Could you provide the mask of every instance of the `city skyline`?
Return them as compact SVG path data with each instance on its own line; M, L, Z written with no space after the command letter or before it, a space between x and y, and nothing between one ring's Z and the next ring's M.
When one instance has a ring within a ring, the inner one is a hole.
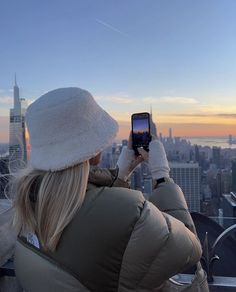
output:
M230 127L225 128L225 125L211 124L205 131L205 136L203 133L201 128L197 125L190 123L189 124L185 123L186 131L182 129L182 124L170 122L162 123L156 123L155 119L155 115L152 114L152 118L154 123L157 127L158 131L158 135L160 134L168 138L170 130L174 130L174 137L181 137L185 138L190 137L194 138L195 137L224 137L228 139L230 134L234 140L234 135L231 134L235 131L232 131L229 133ZM124 139L128 139L131 130L131 117L128 117L129 120L118 120L119 126L119 130L115 141L120 141ZM9 118L9 113L8 116L0 116L0 143L9 143L9 131L10 127ZM35 100L26 100L21 96L19 91L19 87L17 85L19 96L25 104L25 109L27 103L28 105ZM12 97L7 98L9 99L8 105L12 104L10 107L14 106L14 88L12 91ZM13 86L15 89L16 79L16 74L15 74ZM223 134L220 134L220 128L222 128ZM99 100L95 97L95 98L99 104ZM193 131L196 126L195 132L195 134ZM203 127L207 126L203 124ZM224 142L227 143L228 140ZM152 112L152 106L151 109Z
M91 92L99 104L116 119L120 125L119 139L127 138L130 128L130 115L135 112L149 111L152 105L153 120L157 126L157 130L167 136L171 127L175 136L221 136L236 135L236 90L235 83L236 75L235 40L236 23L234 12L236 8L236 2L232 0L224 1L216 0L184 1L101 1L54 1L38 3L26 0L21 1L11 0L0 4L1 11L0 28L2 44L0 58L1 63L0 80L0 142L8 142L9 122L9 111L13 103L13 77L16 70L21 97L31 102L45 92L58 87L76 86L86 89Z

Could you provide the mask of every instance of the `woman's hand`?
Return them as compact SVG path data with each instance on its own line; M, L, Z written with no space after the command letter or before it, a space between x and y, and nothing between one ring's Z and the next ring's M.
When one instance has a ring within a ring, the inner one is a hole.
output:
M153 179L157 179L165 177L169 177L169 173L170 169L168 163L165 150L163 144L158 140L152 140L149 145L149 152L147 152L142 148L138 148L138 151L144 160L148 162L149 166Z
M142 156L143 155L136 156L133 149L132 148L132 137L131 132L129 138L128 142L128 146L124 146L122 149L120 156L117 162L117 165L119 169L118 178L123 179L121 180L127 181L133 171L137 166L139 164L144 160Z

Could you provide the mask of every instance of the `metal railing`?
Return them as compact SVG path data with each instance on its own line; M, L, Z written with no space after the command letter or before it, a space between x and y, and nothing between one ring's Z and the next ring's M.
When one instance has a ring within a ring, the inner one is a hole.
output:
M221 251L222 245L227 238L231 237L233 245L234 243L236 251L236 223L227 228L215 239L213 243L210 243L209 240L208 232L205 233L205 237L203 243L203 252L201 260L202 265L207 274L207 278L209 286L210 292L219 291L224 291L222 292L231 291L236 291L236 277L221 276L214 274L214 266L216 262L220 263L224 258L218 254ZM192 274L179 274L174 277L175 280L183 284L188 284L192 282L194 275ZM231 223L236 222L236 218L229 217L231 218L222 218L225 220L229 219ZM236 258L232 259L233 258L227 258L227 261L235 261ZM214 219L219 219L218 217Z
M226 229L226 230L219 235L211 247L208 240L208 233L206 232L205 238L203 246L203 253L202 258L201 260L203 264L203 268L206 270L208 278L208 282L210 283L214 282L213 271L213 269L215 262L220 260L220 258L217 254L217 249L219 249L226 238L235 233L236 229L236 224L234 224ZM236 285L236 281L235 279L235 283Z

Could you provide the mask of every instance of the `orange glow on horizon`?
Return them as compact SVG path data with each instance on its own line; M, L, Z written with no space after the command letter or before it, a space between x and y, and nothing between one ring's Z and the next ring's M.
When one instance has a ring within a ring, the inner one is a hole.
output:
M224 117L204 116L173 116L169 115L169 116L160 115L158 118L158 122L156 124L158 136L161 132L163 136L168 136L169 128L172 128L173 136L186 137L197 137L202 136L211 137L222 136L226 137L230 134L236 137L236 118L229 117L229 118ZM117 118L119 125L119 130L116 139L120 140L124 139L128 139L131 128L131 124L129 120L130 115L128 113L125 118L124 116ZM9 143L9 123L8 119L2 119L0 124L2 127L0 133L0 143ZM29 140L27 129L26 131L27 151L29 156L30 150ZM116 118L115 114L112 115Z
M226 137L230 134L236 137L236 116L234 113L235 106L227 107L222 106L221 108L211 106L194 112L193 113L194 107L191 112L186 110L181 113L175 112L153 114L153 120L156 125L158 136L161 132L163 136L168 136L169 128L172 128L173 136L186 137L204 137L202 136L211 137L222 136ZM127 139L128 136L131 129L131 125L130 121L131 113L127 111L128 112L118 112L114 111L110 114L119 122L120 128L116 139Z
M236 123L228 125L224 124L198 123L200 124L194 123L156 123L158 136L161 132L163 136L168 136L169 128L172 128L173 136L186 137L193 137L206 136L210 137L223 136L227 136L231 134L236 137ZM119 121L118 122L120 126L118 134L116 138L119 140L128 139L129 133L131 129L129 122Z

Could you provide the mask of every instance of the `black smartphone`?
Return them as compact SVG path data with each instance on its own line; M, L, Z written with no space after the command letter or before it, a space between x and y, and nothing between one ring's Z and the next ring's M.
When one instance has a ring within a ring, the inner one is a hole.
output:
M137 148L142 147L147 151L149 151L149 144L151 140L150 127L150 114L147 112L143 112L141 113L136 113L132 114L131 118L132 130L132 140L133 148L135 152L136 155L139 155Z

